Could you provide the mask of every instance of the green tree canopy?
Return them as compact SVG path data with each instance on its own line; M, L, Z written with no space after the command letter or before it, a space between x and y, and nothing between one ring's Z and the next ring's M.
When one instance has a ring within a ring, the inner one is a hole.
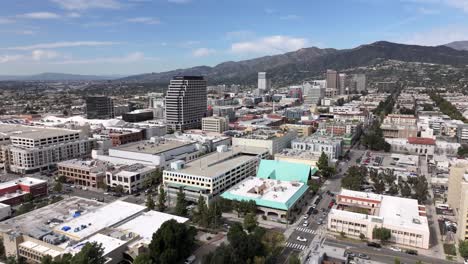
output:
M180 188L178 193L177 196L175 211L175 214L181 216L187 216L187 202L185 198L185 194L182 188Z

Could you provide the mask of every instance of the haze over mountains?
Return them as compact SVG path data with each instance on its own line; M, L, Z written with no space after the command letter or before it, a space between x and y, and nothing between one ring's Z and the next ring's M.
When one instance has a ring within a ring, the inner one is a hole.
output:
M224 62L212 67L208 66L200 66L157 73L148 73L130 76L118 79L120 76L104 76L82 75L55 73L46 73L28 76L0 76L0 80L8 80L31 81L35 80L46 81L83 80L112 80L142 82L151 82L163 84L167 84L174 75L205 75L211 84L221 83L254 84L257 79L257 72L262 71L268 71L274 82L279 80L283 83L294 82L315 75L319 75L327 69L333 69L340 70L355 67L371 65L377 62L388 60L397 60L411 62L421 62L461 66L468 65L468 41L458 41L440 46L427 46L409 45L380 41L370 44L362 45L356 48L340 50L334 49L322 49L314 47L306 48L283 54L268 56L236 62L232 61Z

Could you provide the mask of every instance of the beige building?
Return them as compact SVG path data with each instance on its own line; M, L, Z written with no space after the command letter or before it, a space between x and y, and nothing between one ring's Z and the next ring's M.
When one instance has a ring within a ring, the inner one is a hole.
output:
M373 234L374 228L385 228L391 230L391 237L388 241L401 245L429 249L429 244L430 234L428 222L426 215L426 208L418 204L417 200L377 194L347 190L343 189L337 196L337 205L329 212L327 227L330 232L339 233L343 232L348 236L357 238L362 234L367 238L374 239Z
M218 117L215 116L211 117L206 117L202 119L202 130L206 132L214 132L221 133L229 129L229 122L227 118L225 117Z
M308 165L312 167L315 167L320 157L320 155L318 155L306 150L292 149L283 149L283 151L274 155L274 159L280 161L284 161L294 163L304 164Z
M281 151L285 148L289 148L291 145L291 141L297 137L297 133L294 129L286 132L279 130L259 129L241 137L232 137L232 145L235 146L258 147L263 148L268 148L271 156Z
M313 130L311 125L292 124L284 124L280 126L282 127L280 128L290 130L295 130L297 131L297 135L298 137L309 136L313 133Z
M107 162L96 160L84 160L74 159L72 160L64 161L57 164L58 170L58 175L66 177L66 181L75 185L84 186L86 187L97 188L101 187L104 182L107 166Z
M468 161L461 160L454 164L450 168L450 174L448 180L448 197L447 202L449 206L455 210L457 218L458 229L457 232L458 239L463 240L468 239Z

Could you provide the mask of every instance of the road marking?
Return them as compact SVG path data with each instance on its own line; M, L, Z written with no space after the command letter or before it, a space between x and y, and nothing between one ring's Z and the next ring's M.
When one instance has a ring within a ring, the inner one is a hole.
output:
M301 251L305 249L307 247L304 245L298 244L290 242L287 242L286 244L286 248L287 247Z
M302 232L313 234L317 233L316 232L316 230L314 230L307 228L301 227L297 227L296 230Z

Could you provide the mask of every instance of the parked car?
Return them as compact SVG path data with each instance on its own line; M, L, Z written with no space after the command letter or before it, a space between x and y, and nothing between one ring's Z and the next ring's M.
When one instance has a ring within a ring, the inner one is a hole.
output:
M307 239L303 237L299 236L295 239L298 241L303 242L307 242Z
M308 219L309 215L307 214L306 213L303 217L304 220Z
M365 254L360 253L356 256L362 259L368 260L371 258L369 256Z
M308 221L306 220L305 222L304 220L303 227L307 227L308 225Z
M411 255L418 255L418 252L415 250L409 249L404 252Z
M368 242L367 245L368 246L370 247L381 248L381 244L374 242Z
M399 248L395 246L390 246L389 249L396 252L400 252L403 251Z

